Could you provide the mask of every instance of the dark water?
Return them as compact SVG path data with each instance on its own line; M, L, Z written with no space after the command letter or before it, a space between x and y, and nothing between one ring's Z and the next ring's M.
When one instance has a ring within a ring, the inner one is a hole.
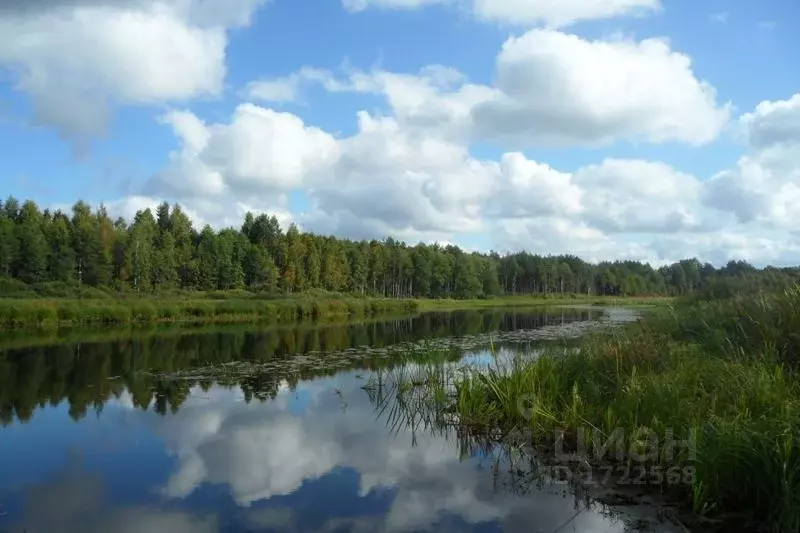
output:
M601 309L430 314L408 319L356 324L311 324L278 328L238 328L120 332L64 333L48 339L5 336L0 342L0 532L176 533L298 531L543 531L617 532L631 530L633 519L574 497L565 486L521 490L493 470L496 452L466 443L452 432L413 426L382 407L383 401L364 388L374 374L396 366L395 348L423 343L447 349L448 358L482 363L490 360L489 345L498 353L530 349L565 332L575 337L586 326L608 318Z

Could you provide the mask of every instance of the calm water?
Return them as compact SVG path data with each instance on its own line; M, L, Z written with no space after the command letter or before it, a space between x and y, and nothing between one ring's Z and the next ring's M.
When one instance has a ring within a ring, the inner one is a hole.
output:
M298 531L403 531L620 532L635 520L629 515L619 515L575 497L564 486L522 487L492 469L496 451L469 445L451 433L413 426L365 385L375 373L392 369L395 348L423 343L449 349L450 359L482 364L491 360L490 342L498 355L534 347L564 334L575 337L588 325L610 319L601 309L430 314L408 319L356 324L315 324L278 328L238 328L61 334L49 339L0 337L0 532L174 533Z

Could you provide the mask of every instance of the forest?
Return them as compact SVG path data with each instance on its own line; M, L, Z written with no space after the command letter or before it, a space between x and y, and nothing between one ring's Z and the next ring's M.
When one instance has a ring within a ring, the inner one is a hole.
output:
M775 288L800 280L800 268L757 268L744 261L731 261L721 268L689 258L661 268L634 261L589 263L573 255L541 255L524 252L509 254L466 252L457 247L420 243L413 246L393 239L356 241L300 231L294 224L283 230L275 216L247 213L240 228L214 229L208 225L198 230L179 205L160 204L154 213L149 209L138 211L132 221L112 220L102 203L96 210L83 201L76 202L69 213L39 208L33 200L20 201L12 197L0 202L0 295L75 296L69 291L99 289L112 294L158 295L186 291L225 291L244 290L261 293L299 293L313 289L387 298L486 298L503 295L581 294L591 296L680 295L707 288L719 279L736 279L745 284ZM733 290L728 283L723 290Z

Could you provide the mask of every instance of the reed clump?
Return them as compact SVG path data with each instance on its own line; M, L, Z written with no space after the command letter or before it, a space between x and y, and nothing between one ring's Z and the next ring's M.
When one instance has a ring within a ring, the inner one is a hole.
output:
M26 327L55 328L65 326L169 322L238 322L253 321L286 322L334 317L369 317L387 314L414 313L417 309L417 303L411 300L381 300L346 298L287 297L270 299L244 299L240 300L224 298L198 300L178 298L102 298L80 299L68 298L0 299L0 330Z

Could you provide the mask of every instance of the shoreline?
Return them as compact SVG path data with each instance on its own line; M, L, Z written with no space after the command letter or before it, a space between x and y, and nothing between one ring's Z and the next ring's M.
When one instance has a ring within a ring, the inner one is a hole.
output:
M71 327L140 324L196 324L264 322L272 324L289 323L311 319L339 317L366 318L412 313L511 308L557 307L566 305L629 306L661 304L673 300L665 297L637 297L633 298L560 296L556 297L526 296L509 296L481 300L364 298L341 296L326 297L314 295L279 298L258 298L231 294L229 298L179 298L171 297L78 299L74 298L0 298L0 331L11 331L23 329L50 329Z

